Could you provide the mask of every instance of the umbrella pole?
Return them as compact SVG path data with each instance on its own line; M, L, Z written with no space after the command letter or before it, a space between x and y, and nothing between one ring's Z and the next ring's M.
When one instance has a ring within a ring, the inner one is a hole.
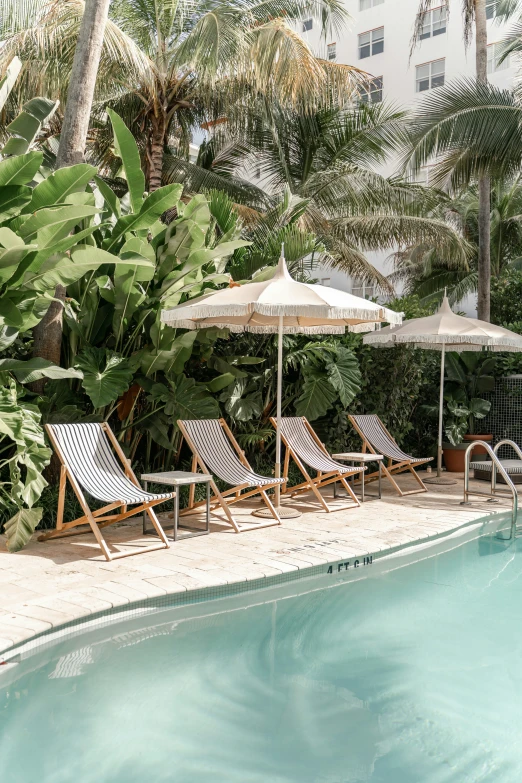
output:
M278 335L277 379L277 392L276 415L277 419L276 444L275 478L281 478L281 428L282 406L282 374L283 370L282 366L283 362L283 316L279 316ZM280 484L275 487L275 504L276 508L280 508Z
M283 364L283 335L284 317L279 315L278 332L277 375L276 408L276 419L277 423L276 434L276 447L275 478L281 478L281 434L282 400ZM301 512L296 509L286 506L281 506L281 492L279 483L275 488L274 506L280 519L289 519L296 518L301 516ZM271 512L266 507L252 512L252 516L267 518L271 516Z
M444 388L445 356L445 344L442 342L441 361L440 383L439 398L439 414L438 429L437 452L437 473L436 477L425 478L425 483L430 483L444 485L449 485L457 483L457 481L448 477L442 476L442 447L443 425Z
M442 472L442 445L443 423L444 388L445 355L445 343L442 344L441 359L440 388L439 405L438 445L437 462L437 477L441 478Z

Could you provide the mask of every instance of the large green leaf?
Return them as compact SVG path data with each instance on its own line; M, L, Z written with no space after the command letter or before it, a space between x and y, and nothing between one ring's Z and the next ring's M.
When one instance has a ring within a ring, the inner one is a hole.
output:
M10 282L11 286L20 279L27 273L34 273L39 272L43 264L51 255L62 254L73 247L84 239L91 236L95 231L99 230L100 225L94 225L73 234L69 234L54 244L47 247L34 254L29 263L20 265ZM106 263L114 263L115 260L113 256L109 262L108 255Z
M168 275L165 280L162 290L162 300L168 295L171 287L184 277L206 265L207 263L228 257L238 248L249 246L252 243L242 240L237 240L229 242L225 242L213 248L204 248L193 250L183 265Z
M169 433L172 423L169 417L168 418L162 410L146 418L141 426L146 430L157 444L168 451L172 451L173 447L173 444L169 438Z
M19 267L21 261L30 253L37 249L37 245L25 245L23 244L3 249L0 249L0 285L11 278Z
M231 373L224 373L216 377L206 384L208 390L212 393L216 393L221 391L232 383L236 380L235 376Z
M52 296L51 292L40 293L22 288L17 290L8 290L0 299L0 324L4 324L18 329L18 331L24 332L34 327L43 317L47 311L52 301Z
M104 199L107 206L116 218L119 218L121 214L120 200L107 183L99 176L94 176L94 180L100 192Z
M107 349L88 347L77 357L77 366L83 373L82 385L91 400L94 408L101 408L117 400L130 386L133 376L133 372L128 360L116 353Z
M6 350L9 346L13 344L17 338L19 333L17 328L11 326L1 325L0 328L0 351Z
M254 418L258 419L261 415L263 407L262 397L258 389L253 390L252 385L249 378L236 378L234 386L223 392L220 396L220 401L224 403L225 409L230 416L238 421L246 422Z
M33 191L31 201L25 211L34 212L45 207L53 206L64 201L71 193L82 192L87 184L93 177L96 172L96 168L88 164L79 164L62 168L56 171L36 186Z
M188 378L184 375L180 375L168 381L168 385L158 383L153 385L150 394L151 401L165 403L164 412L175 426L178 419L207 419L219 417L219 407L216 400L207 392L203 384L196 384L193 378Z
M64 237L84 219L93 217L99 210L90 206L77 206L67 205L62 207L52 208L44 208L32 215L23 223L19 229L20 236L27 240L38 234L38 243L41 248L49 246Z
M141 161L139 151L134 137L121 118L114 110L108 108L108 112L113 128L116 153L121 159L125 177L128 184L130 201L133 213L138 213L143 203L143 196L145 189L145 178L141 166Z
M296 401L295 407L297 415L306 417L310 422L325 415L337 397L337 394L324 372L314 368L306 371L302 392L300 396Z
M23 155L6 158L0 162L0 186L13 185L24 185L31 182L42 164L43 158L43 152L33 151Z
M0 216L1 221L18 214L29 202L31 198L32 192L31 188L25 185L8 185L0 188Z
M180 197L183 189L182 185L172 184L160 188L149 195L144 201L138 214L131 214L119 218L109 239L106 244L106 249L110 250L114 248L123 234L129 232L147 228L156 220L160 218L165 211L176 204Z
M125 243L120 253L120 262L115 269L114 280L114 305L113 328L117 346L132 317L145 299L146 293L143 284L153 279L155 270L155 262L154 251L148 243L137 237L133 237Z
M4 372L4 382L0 389L0 436L6 437L14 443L15 450L9 462L10 494L12 499L20 509L25 504L31 507L36 502L47 483L41 473L50 460L51 450L46 446L43 430L40 424L41 414L37 407L17 398L17 386L14 380Z
M172 372L176 374L181 373L185 364L191 356L193 348L193 344L197 336L197 331L191 331L183 334L173 340L172 345L169 349L155 349L145 348L133 357L134 361L138 362L143 374L148 377L154 373L160 371L167 373Z
M0 325L2 326L13 327L25 331L24 327L25 325L24 316L17 306L17 303L13 302L9 296L5 295L0 298Z
M9 521L5 523L5 532L7 540L7 547L9 552L13 553L22 549L30 539L42 517L43 508L21 508Z
M472 398L469 402L469 410L473 417L477 419L483 419L489 412L491 408L491 401L478 398Z
M85 273L98 269L102 264L119 262L119 260L107 252L92 246L82 245L71 251L70 256L64 255L53 255L42 264L38 272L34 273L30 272L25 275L24 282L25 287L40 291L54 290L57 285L62 285L66 287L80 279Z
M82 373L72 368L66 369L58 366L47 360L40 358L33 358L28 360L4 359L0 359L0 372L4 371L8 371L14 374L17 380L21 383L31 383L44 377L52 379L73 378L82 378Z
M13 155L19 155L27 152L39 133L41 125L53 115L60 101L52 101L45 98L37 97L33 98L23 105L21 113L8 125L6 129L12 136L2 150L2 156Z
M163 249L160 256L161 263L169 262L174 266L187 259L192 251L204 247L208 226L204 229L194 222L189 220L185 221L184 220L175 227L175 231L169 233L172 225L168 228Z
M351 351L344 349L339 349L337 360L327 364L326 367L329 382L338 393L341 401L345 407L351 403L360 390L362 381L358 360Z

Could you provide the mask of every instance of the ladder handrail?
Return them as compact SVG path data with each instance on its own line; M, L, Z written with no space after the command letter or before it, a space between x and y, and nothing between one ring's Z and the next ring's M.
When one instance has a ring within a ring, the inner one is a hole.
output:
M479 494L483 495L484 493L478 493L469 492L470 455L475 447L482 446L490 456L492 461L491 496L494 497L494 474L498 470L503 477L512 495L512 507L511 540L515 540L518 509L518 494L516 488L509 475L502 464L496 452L492 449L490 445L484 441L476 440L467 447L465 455L464 492L464 502L467 502L468 495ZM501 441L496 447L505 444L513 445L522 458L522 453L517 445L510 441Z
M514 441L507 439L503 439L496 444L493 450L496 455L499 448L504 445L510 445L517 453L522 461L522 451L518 445Z
M496 455L500 447L504 445L509 445L518 455L521 461L522 459L522 451L518 445L513 441L509 439L503 439L496 444L493 449ZM496 489L496 483L497 479L496 470L496 465L492 465L492 479L491 483L492 493L495 493Z

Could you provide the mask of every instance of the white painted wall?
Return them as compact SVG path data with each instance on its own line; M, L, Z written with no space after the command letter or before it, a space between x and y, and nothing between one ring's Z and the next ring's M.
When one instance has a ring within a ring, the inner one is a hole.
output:
M352 18L343 34L334 38L325 40L320 37L318 24L314 20L312 30L303 32L301 24L299 31L316 54L326 58L328 44L336 43L336 62L356 65L373 76L383 78L383 100L401 107L412 107L430 92L416 92L416 65L445 58L445 83L457 78L473 77L475 72L475 54L473 42L466 51L463 41L461 0L450 0L450 12L447 20L445 33L421 41L414 51L410 62L410 43L418 6L418 0L384 0L366 10L360 10L361 0L345 0L346 7ZM359 60L358 34L384 26L384 52ZM491 81L499 87L508 87L513 83L515 68L510 62L506 67L490 74ZM318 277L331 277L331 284L349 291L354 283L341 274L326 270L317 272ZM493 18L488 23L488 43L494 44L502 39L509 24L501 25ZM368 254L369 260L386 275L391 271L386 262L387 253ZM392 161L382 173L393 174L395 165ZM465 309L473 311L474 302L466 302ZM440 2L433 0L432 8L440 7Z

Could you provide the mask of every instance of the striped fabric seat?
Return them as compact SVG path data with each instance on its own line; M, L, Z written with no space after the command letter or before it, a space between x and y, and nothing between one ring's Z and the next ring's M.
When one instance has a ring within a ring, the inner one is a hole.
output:
M399 462L406 461L413 463L418 463L425 462L427 458L415 458L402 451L394 440L390 436L382 424L379 417L373 413L369 415L353 415L350 417L356 424L368 442L375 448L376 452L381 454L388 458Z
M108 503L120 501L124 504L137 504L172 497L172 493L156 494L144 491L129 479L116 459L100 423L74 423L66 424L48 425L59 445L69 469L83 489L96 499Z
M501 461L502 465L508 474L522 474L522 460L512 459L503 459ZM470 468L478 471L491 472L492 470L492 462L487 460L482 461L474 461L470 462Z
M299 458L308 466L321 473L328 473L335 471L345 475L360 473L362 469L352 467L336 462L322 449L312 436L302 417L282 417L281 422L281 434Z
M242 463L227 437L219 420L214 418L206 420L183 420L181 423L193 442L197 452L209 470L220 479L233 486L266 486L284 482L284 479L277 479L273 477L266 477L256 474Z

